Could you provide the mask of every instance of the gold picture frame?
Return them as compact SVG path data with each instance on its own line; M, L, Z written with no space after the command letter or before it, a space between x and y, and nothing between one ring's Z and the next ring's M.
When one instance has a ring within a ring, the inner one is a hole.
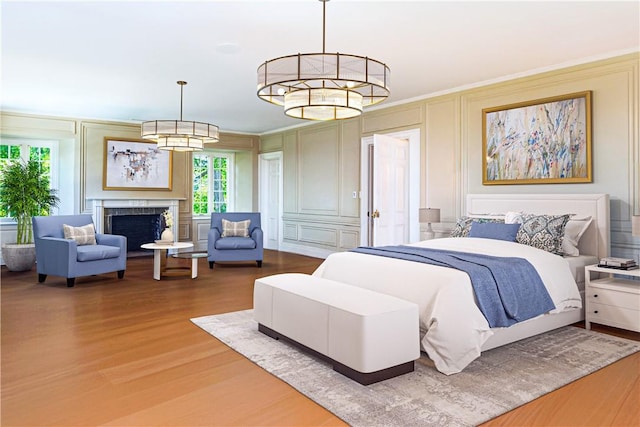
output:
M522 184L592 183L592 152L591 91L575 93L485 109L482 110L482 147L483 185Z
M144 140L104 137L103 190L138 190L149 191L172 190L172 152L158 149L154 143Z

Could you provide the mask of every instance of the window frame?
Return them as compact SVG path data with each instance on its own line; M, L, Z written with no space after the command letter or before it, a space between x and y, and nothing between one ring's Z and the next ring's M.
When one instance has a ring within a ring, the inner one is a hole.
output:
M214 158L223 158L227 159L227 212L232 212L235 208L235 153L231 152L212 150L205 150L193 154L192 163L192 175L191 179L192 193L191 207L194 213L192 218L200 219L205 218L209 218L213 211L214 201L213 193L214 189ZM197 157L208 157L208 174L207 178L208 190L207 213L203 214L195 214L194 203L194 176L193 172L194 160Z
M50 188L55 189L59 191L59 140L37 139L17 138L0 136L0 145L16 146L20 146L20 160L25 162L29 160L30 156L30 150L32 147L49 148L50 152L50 173L49 180ZM15 220L9 217L0 217L0 224L16 224ZM51 213L53 215L58 214L59 207L53 207Z

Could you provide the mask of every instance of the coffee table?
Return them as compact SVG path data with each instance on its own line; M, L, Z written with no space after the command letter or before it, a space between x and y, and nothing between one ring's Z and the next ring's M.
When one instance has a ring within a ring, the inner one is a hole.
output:
M164 274L171 269L166 266L167 251L173 249L177 250L191 248L193 247L193 243L189 242L173 242L168 244L160 243L148 243L141 245L141 248L146 249L152 249L154 252L154 263L153 278L159 281Z

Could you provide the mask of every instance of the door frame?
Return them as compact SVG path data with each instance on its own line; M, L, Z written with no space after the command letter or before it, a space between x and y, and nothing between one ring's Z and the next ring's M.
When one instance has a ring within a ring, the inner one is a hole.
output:
M258 172L259 184L258 204L262 219L262 227L265 232L265 238L263 242L265 249L279 250L283 241L283 153L280 151L267 153L259 154L258 159ZM277 248L267 247L267 238L269 230L268 218L269 214L269 196L268 175L269 173L268 162L277 160L279 165L278 202L278 210L277 214L278 222Z
M380 134L399 139L409 140L409 181L408 185L409 213L409 242L416 242L420 240L420 225L418 221L420 202L420 128ZM368 146L373 143L373 136L361 137L360 164L361 173L360 186L360 245L367 246L368 230L368 219L367 215L368 203L368 174L369 170L368 151Z

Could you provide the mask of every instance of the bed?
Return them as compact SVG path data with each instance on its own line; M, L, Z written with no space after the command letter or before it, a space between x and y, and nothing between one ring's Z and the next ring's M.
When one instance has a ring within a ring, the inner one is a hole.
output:
M330 255L313 274L317 276L369 289L415 302L419 306L421 348L434 362L436 369L446 374L453 374L461 371L484 351L583 320L584 316L584 266L592 264L609 254L609 198L607 194L509 195L481 195L471 194L467 197L466 214L473 217L494 216L499 217L509 212L556 215L571 214L573 218L591 218L577 243L579 256L559 256L527 245L484 238L442 238L415 243L414 246L501 256L512 256L525 258L536 268L556 306L552 311L508 327L492 328L478 308L469 276L463 272L443 267L353 252L341 252Z

